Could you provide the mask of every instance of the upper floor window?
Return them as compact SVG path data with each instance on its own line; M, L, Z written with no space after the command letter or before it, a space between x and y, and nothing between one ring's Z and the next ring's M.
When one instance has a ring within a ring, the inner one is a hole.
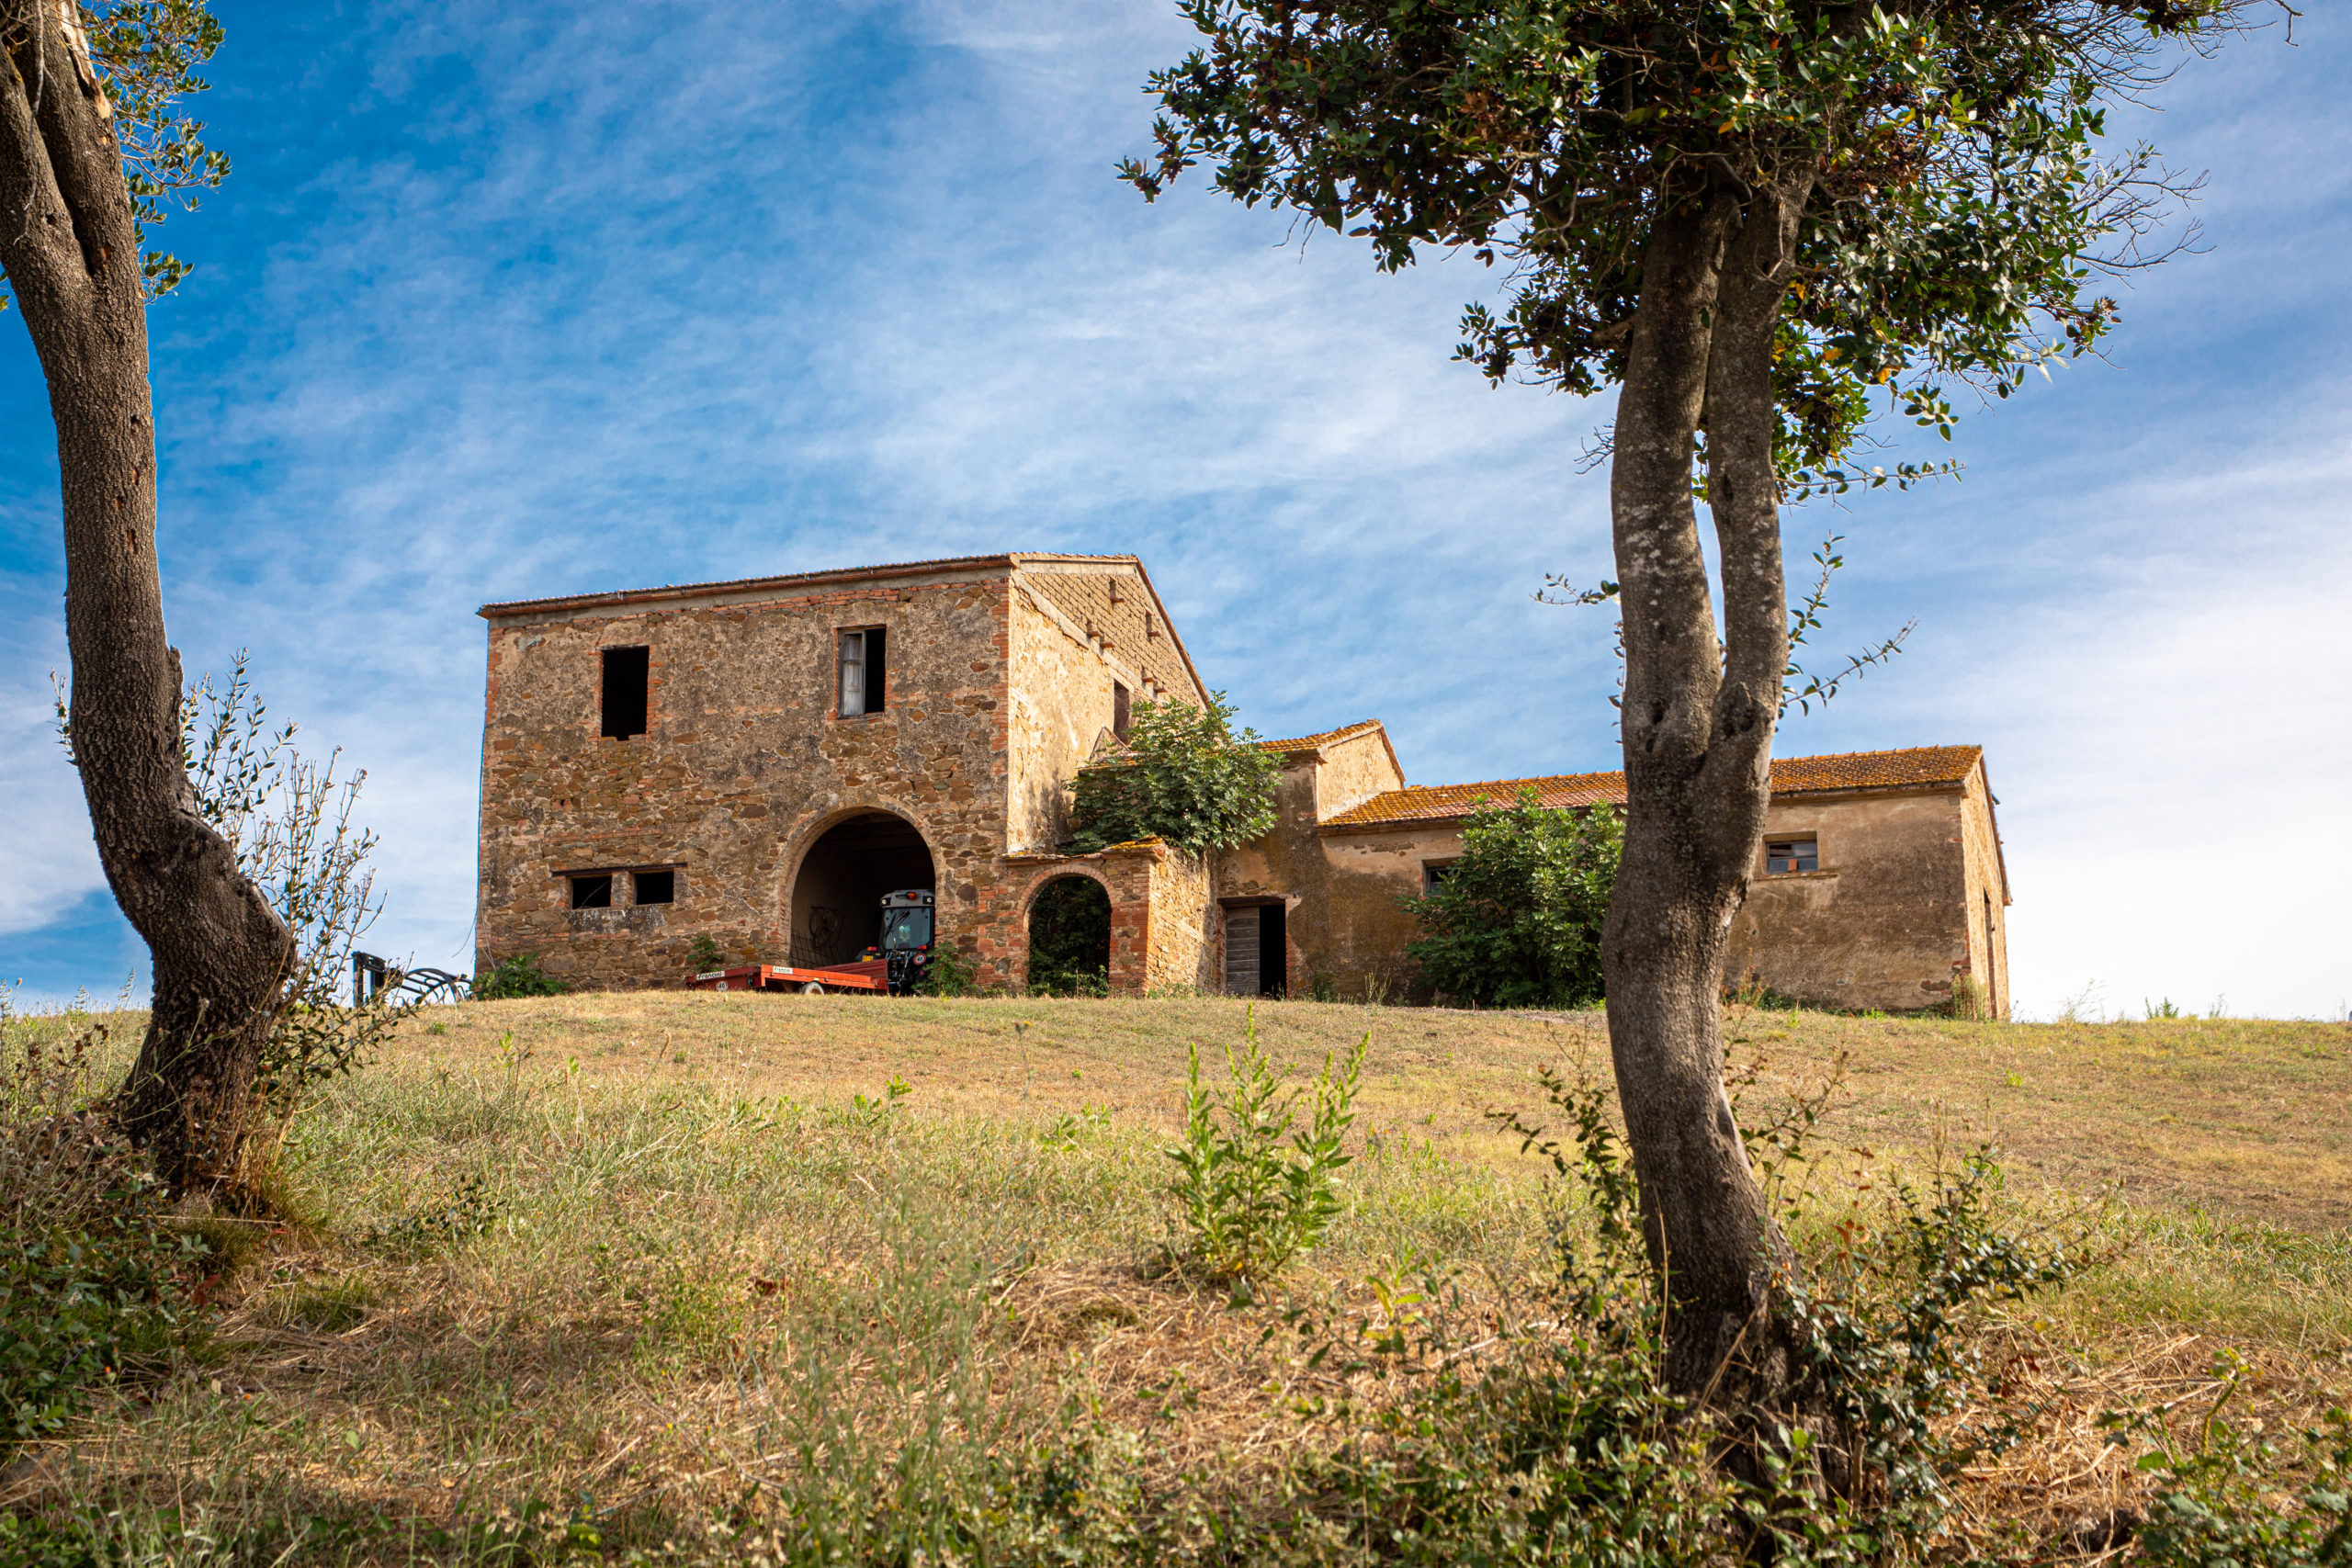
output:
M1814 872L1819 869L1817 840L1811 839L1767 841L1766 847L1766 874L1780 874Z
M650 649L643 647L602 649L601 736L623 739L648 732Z
M1123 682L1114 682L1114 700L1113 732L1119 739L1125 740L1130 733L1132 706L1130 690Z
M667 869L655 871L639 871L632 874L633 903L639 906L673 903L675 899L675 872Z
M885 630L877 627L839 632L838 694L838 716L848 717L883 712L885 698Z
M1458 863L1450 861L1439 863L1423 863L1424 893L1432 892L1452 875Z
M570 903L572 909L613 908L614 877L611 874L572 875L570 880Z

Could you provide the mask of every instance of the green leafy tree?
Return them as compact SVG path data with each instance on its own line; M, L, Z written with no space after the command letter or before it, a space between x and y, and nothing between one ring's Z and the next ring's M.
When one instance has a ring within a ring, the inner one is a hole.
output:
M1623 861L1602 942L1611 1044L1654 1264L1669 1271L1678 1325L1668 1371L1675 1387L1743 1396L1742 1378L1786 1379L1790 1339L1773 1280L1787 1277L1788 1250L1754 1178L1723 1093L1718 997L1724 943L1762 827L1775 723L1788 698L1792 614L1782 576L1781 504L1813 488L1908 482L1923 470L1847 468L1873 412L1894 410L1948 435L1955 385L2004 395L2033 368L2096 346L2115 318L2097 275L2161 258L2160 223L2177 190L2146 148L2109 149L2104 106L2156 88L2183 43L2199 48L2241 19L2252 0L1181 0L1205 44L1148 84L1161 106L1155 156L1120 169L1149 198L1198 163L1226 193L1370 242L1378 266L1395 271L1431 246L1505 264L1503 302L1469 307L1458 355L1498 382L1515 378L1580 394L1618 389L1607 449L1625 671L1620 726L1629 792ZM1718 578L1712 582L1695 514L1701 498L1713 514Z
M1190 854L1246 842L1270 830L1276 820L1274 800L1280 761L1259 747L1254 730L1233 731L1234 707L1217 691L1203 707L1170 699L1135 705L1129 736L1108 755L1081 770L1075 784L1073 851L1089 853L1113 844L1156 836Z
M1623 850L1623 819L1611 807L1599 805L1583 813L1544 807L1531 788L1508 807L1483 804L1464 821L1463 855L1427 895L1399 900L1419 922L1423 935L1407 946L1425 979L1443 995L1486 1006L1581 1006L1604 995L1600 951L1602 928Z
M154 1148L159 1168L175 1190L213 1189L234 1179L255 1100L254 1086L299 941L197 801L178 729L183 674L166 633L155 544L157 450L148 367L146 306L182 278L186 266L146 243L153 225L225 177L227 164L176 106L206 85L196 73L220 43L220 28L200 0L4 0L0 14L0 275L38 353L57 431L66 565L73 747L102 865L123 914L150 947L154 982L148 1030L117 1108L128 1131Z

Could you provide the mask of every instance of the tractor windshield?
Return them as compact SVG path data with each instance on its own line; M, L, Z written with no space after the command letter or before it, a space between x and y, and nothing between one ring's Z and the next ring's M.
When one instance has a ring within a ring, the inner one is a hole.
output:
M883 914L882 949L885 953L927 949L933 942L933 910L926 908L905 908L887 910Z

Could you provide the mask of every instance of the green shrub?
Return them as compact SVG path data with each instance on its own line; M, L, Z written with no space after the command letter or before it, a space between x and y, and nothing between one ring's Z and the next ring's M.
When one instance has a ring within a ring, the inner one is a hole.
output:
M1845 1250L1826 1267L1801 1270L1787 1312L1796 1352L1790 1382L1753 1407L1723 1397L1702 1408L1669 1393L1665 1382L1666 1302L1643 1248L1638 1187L1602 1087L1545 1073L1540 1081L1570 1128L1558 1140L1509 1114L1495 1120L1553 1164L1561 1212L1555 1268L1526 1281L1495 1280L1504 1299L1468 1304L1449 1280L1374 1280L1375 1308L1356 1314L1315 1304L1287 1314L1307 1359L1338 1393L1321 1411L1346 1437L1324 1455L1297 1461L1291 1489L1306 1502L1271 1528L1283 1540L1268 1559L1440 1564L1594 1564L1642 1568L1748 1562L1854 1565L1886 1561L1891 1542L1930 1540L1951 1476L1975 1454L1948 1438L1940 1422L1977 1383L1973 1313L1985 1301L2024 1293L2067 1273L2066 1259L2026 1247L1992 1221L1997 1170L1981 1155L1924 1190L1899 1187L1891 1224L1845 1227ZM1751 1144L1768 1177L1803 1156L1812 1104L1763 1122Z
M959 951L942 942L934 946L924 973L915 988L917 994L931 997L954 998L976 995L979 991L977 971Z
M85 1408L96 1385L163 1365L183 1324L186 1285L203 1260L203 1243L174 1226L152 1168L102 1113L87 1107L89 1064L102 1030L81 1033L60 1051L45 1047L38 1032L10 1029L0 1013L7 1057L0 1066L0 1454L61 1428Z
M2177 1442L2157 1417L2143 1411L2111 1416L2109 1425L2137 1434L2150 1444L2138 1466L2161 1477L2160 1486L2136 1531L2137 1561L2157 1568L2345 1568L2352 1563L2352 1421L2341 1408L2330 1412L2325 1427L2303 1432L2292 1445L2242 1429L2221 1416L2246 1373L2244 1360L2226 1351L2213 1369L2223 1390L2203 1417L2194 1444ZM2281 1481L2300 1459L2304 1475L2290 1499L2280 1499Z
M1329 1056L1314 1085L1308 1124L1298 1125L1304 1088L1285 1086L1286 1077L1262 1054L1250 1008L1243 1048L1227 1048L1229 1087L1215 1091L1203 1085L1197 1044L1190 1052L1185 1140L1167 1152L1182 1174L1171 1189L1186 1233L1184 1262L1214 1280L1262 1280L1277 1273L1295 1255L1316 1246L1339 1210L1335 1174L1352 1159L1342 1149L1369 1033L1341 1064Z
M1080 770L1075 782L1074 836L1067 847L1076 852L1091 852L1119 843L1155 836L1190 854L1246 842L1267 832L1275 823L1274 794L1281 761L1259 746L1254 730L1232 730L1233 708L1219 691L1202 708L1173 699L1136 704L1129 736L1108 755Z
M1600 939L1622 852L1622 818L1605 804L1582 813L1543 807L1531 788L1508 807L1481 806L1464 823L1464 853L1427 894L1399 900L1420 925L1421 936L1406 947L1428 984L1446 997L1483 1006L1580 1006L1600 998Z
M497 963L490 972L475 976L471 989L472 999L488 1000L562 995L570 988L562 981L543 972L537 953L526 953L509 957Z
M705 933L695 937L690 944L688 953L689 966L695 974L701 974L726 968L726 955L712 937Z

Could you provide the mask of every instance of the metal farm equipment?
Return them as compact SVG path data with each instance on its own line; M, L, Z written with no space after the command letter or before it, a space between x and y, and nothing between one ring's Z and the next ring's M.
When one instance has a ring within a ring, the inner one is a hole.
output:
M828 964L742 965L697 974L691 982L693 988L716 991L745 990L794 991L811 996L827 993L910 995L929 968L935 940L935 894L925 890L903 890L887 895L882 900L880 941L855 960Z

